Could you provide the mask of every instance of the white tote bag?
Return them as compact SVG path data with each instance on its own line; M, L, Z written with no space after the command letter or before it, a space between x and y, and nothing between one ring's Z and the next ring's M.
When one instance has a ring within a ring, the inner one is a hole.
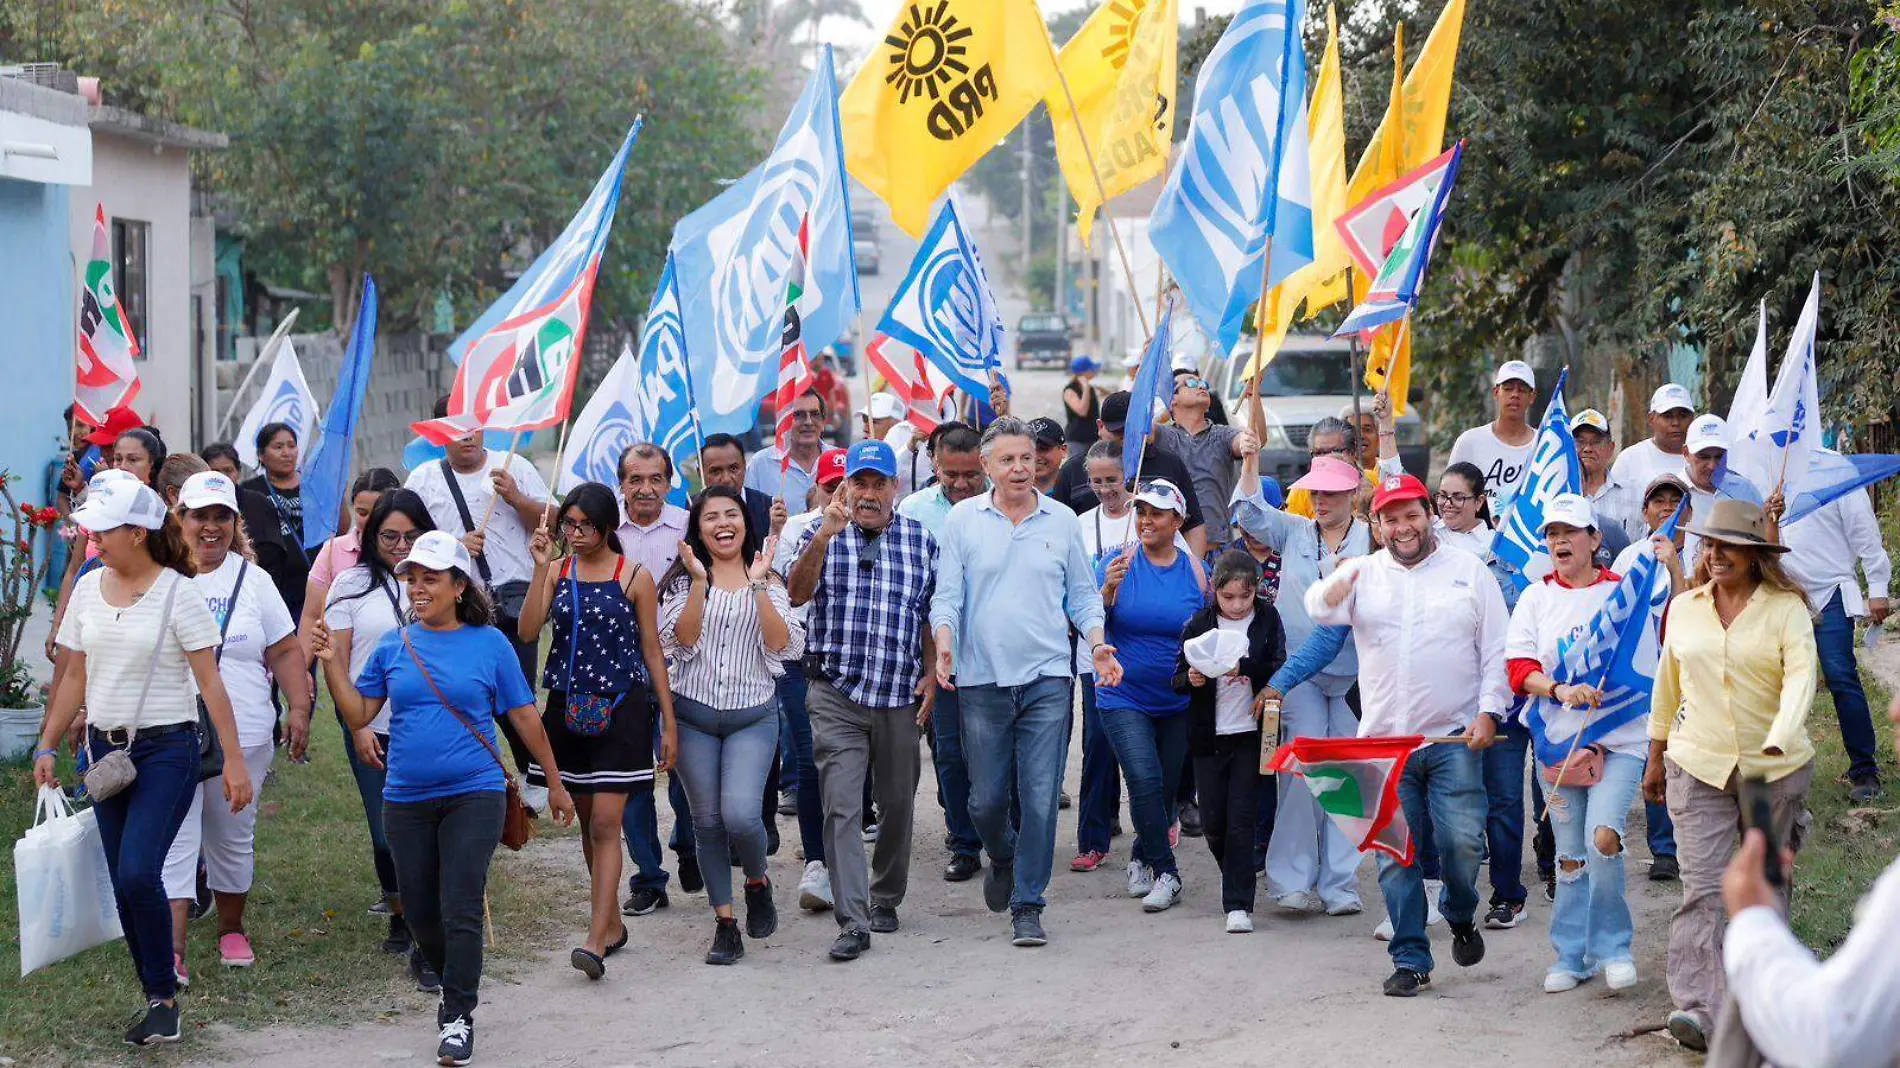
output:
M15 845L15 868L18 903L22 976L93 947L122 938L122 929L94 809L88 808L74 814L62 789L45 785L39 790L34 823Z

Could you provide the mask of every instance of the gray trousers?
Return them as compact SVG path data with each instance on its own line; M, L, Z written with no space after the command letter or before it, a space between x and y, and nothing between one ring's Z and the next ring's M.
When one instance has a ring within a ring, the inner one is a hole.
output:
M915 705L892 709L873 709L854 702L829 683L813 679L807 699L823 812L823 836L837 922L842 929L868 931L871 903L896 908L905 897L913 833L914 800L921 772L920 738ZM864 782L867 772L871 774L874 799L880 811L879 833L869 867L862 839Z

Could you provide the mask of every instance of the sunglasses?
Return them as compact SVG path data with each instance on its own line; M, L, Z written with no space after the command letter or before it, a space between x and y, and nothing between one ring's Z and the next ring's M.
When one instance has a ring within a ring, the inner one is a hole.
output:
M1201 389L1205 390L1210 388L1208 383L1205 379L1194 376L1186 376L1179 380L1179 386L1182 388L1195 389Z

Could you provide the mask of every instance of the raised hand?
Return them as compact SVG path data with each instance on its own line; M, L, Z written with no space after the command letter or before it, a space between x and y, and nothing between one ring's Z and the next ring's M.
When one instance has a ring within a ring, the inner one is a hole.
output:
M772 572L772 564L779 542L779 537L775 534L768 537L754 558L747 572L749 581L763 583Z
M687 542L682 540L678 545L678 558L692 581L702 583L707 580L707 571L705 565L694 552Z

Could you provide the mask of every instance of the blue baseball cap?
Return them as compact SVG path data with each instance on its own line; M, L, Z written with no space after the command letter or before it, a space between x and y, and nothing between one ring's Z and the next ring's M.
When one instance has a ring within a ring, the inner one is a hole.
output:
M890 478L896 478L898 471L895 455L890 445L882 441L864 440L850 445L846 458L846 476L851 477L863 471L873 471Z
M1092 358L1086 355L1080 355L1073 358L1070 364L1069 370L1071 374L1076 375L1101 370L1100 364Z

